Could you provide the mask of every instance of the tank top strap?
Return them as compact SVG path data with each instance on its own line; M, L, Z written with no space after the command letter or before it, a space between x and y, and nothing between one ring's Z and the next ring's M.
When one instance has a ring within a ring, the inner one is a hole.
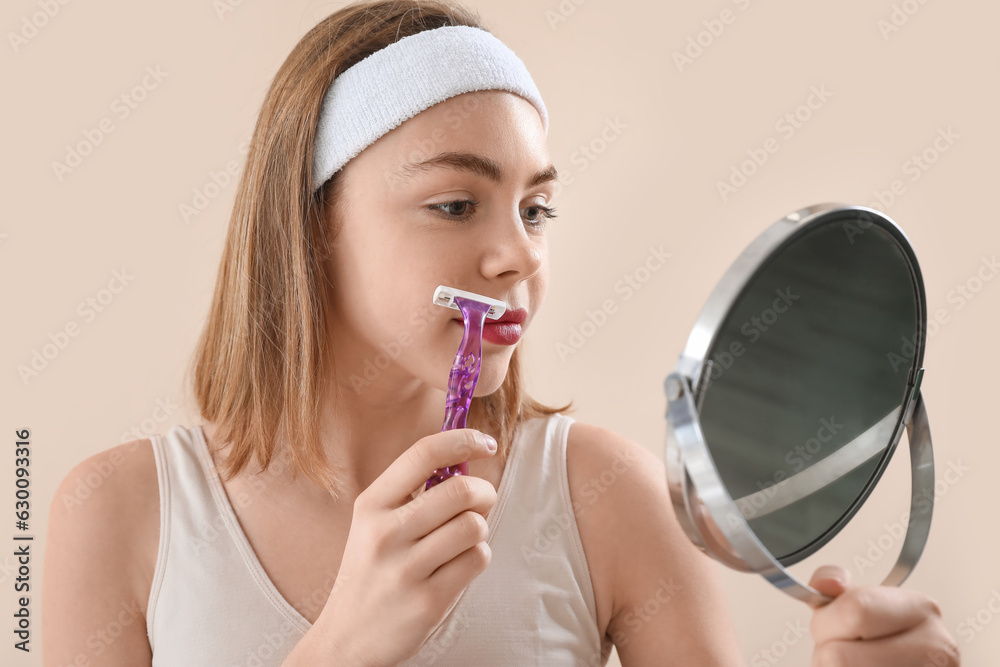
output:
M288 653L308 629L308 623L274 591L268 590L266 576L248 566L248 546L237 541L243 534L219 480L200 428L176 425L165 434L151 437L157 469L160 503L160 540L146 617L147 633L154 658L153 667L180 665L229 665L236 654ZM241 632L234 632L234 623L241 626Z

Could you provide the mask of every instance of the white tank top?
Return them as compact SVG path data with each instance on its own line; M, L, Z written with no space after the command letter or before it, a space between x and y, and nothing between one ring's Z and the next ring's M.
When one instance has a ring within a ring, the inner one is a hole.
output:
M399 667L423 665L495 667L542 665L549 667L604 667L612 649L611 639L598 633L594 591L571 503L566 470L566 437L573 418L559 414L526 421L517 431L500 485L496 504L487 517L491 561L487 569L471 582L418 652ZM201 427L177 426L152 439L159 484L160 510L159 547L146 618L154 667L250 667L279 666L311 624L280 594L263 569L241 527L214 466Z

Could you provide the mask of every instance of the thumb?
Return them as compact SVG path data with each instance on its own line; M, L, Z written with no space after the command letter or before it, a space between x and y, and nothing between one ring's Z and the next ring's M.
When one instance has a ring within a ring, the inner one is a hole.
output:
M824 565L817 569L810 580L809 585L821 593L830 597L836 597L843 593L850 586L851 577L850 573L842 567L830 565Z

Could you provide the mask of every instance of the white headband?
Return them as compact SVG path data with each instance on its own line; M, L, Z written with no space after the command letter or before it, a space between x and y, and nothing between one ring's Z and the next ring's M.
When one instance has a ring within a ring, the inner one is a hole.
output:
M545 134L548 129L547 113L539 92L525 66L512 50L486 30L468 26L446 26L410 35L375 52L336 76L323 101L315 139L312 192L316 190L351 159L383 135L423 110L456 95L477 90L505 90L519 95L534 105L540 115Z

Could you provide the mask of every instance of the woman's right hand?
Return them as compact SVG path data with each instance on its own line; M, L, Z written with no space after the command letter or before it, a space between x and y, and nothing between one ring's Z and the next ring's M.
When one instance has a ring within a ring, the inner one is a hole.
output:
M412 494L438 469L494 454L487 443L496 441L480 431L466 428L439 432L422 438L404 452L355 500L352 521L336 583L314 627L321 626L324 639L320 643L332 648L343 664L377 667L393 666L417 652L464 589L487 568L492 555L486 540L488 529L485 517L495 504L498 496L490 481L467 475L455 475L412 498Z

